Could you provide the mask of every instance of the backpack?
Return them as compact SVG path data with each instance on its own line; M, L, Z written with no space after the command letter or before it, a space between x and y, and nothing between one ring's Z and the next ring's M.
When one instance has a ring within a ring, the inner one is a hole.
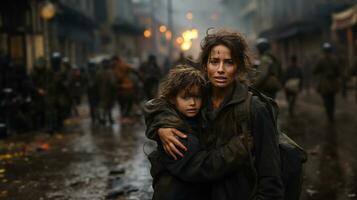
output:
M280 154L281 162L282 178L284 186L284 200L298 200L300 196L302 183L303 165L307 160L307 154L304 149L295 142L284 133L278 129L277 122L278 110L278 106L276 102L272 99L266 96L253 88L249 88L249 94L245 102L238 106L238 112L242 113L246 116L239 122L242 129L244 137L248 139L244 140L246 146L248 147L249 138L252 138L251 131L251 104L253 96L257 96L266 106L270 114L274 124L277 132ZM257 183L257 173L254 164L254 155L251 154L249 155L252 169L255 175L255 183ZM254 195L257 188L257 184L256 184L252 195Z
M270 54L267 54L263 56L266 56L267 58L267 59L271 60L271 63L269 65L268 74L266 78L266 79L261 87L264 88L264 91L271 91L275 92L281 89L282 89L283 85L282 84L282 69L281 64L277 58Z

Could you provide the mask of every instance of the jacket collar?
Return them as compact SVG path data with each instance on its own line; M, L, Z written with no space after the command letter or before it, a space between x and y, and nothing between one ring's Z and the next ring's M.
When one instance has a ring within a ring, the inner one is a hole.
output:
M234 86L232 93L225 98L222 104L214 113L217 113L224 108L231 105L236 104L242 103L248 96L248 86L238 81L235 81ZM211 99L212 92L210 87L208 94L207 103L208 110L212 112L213 111Z
M243 102L248 96L248 86L236 80L233 92L230 99L227 103L227 105L230 104L234 104Z

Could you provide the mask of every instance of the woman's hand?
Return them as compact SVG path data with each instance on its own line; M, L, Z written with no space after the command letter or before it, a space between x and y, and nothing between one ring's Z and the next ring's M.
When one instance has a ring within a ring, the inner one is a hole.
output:
M187 148L179 141L178 137L182 138L186 138L187 136L181 132L176 129L172 128L159 128L158 130L158 134L161 141L164 149L166 153L172 157L176 160L177 160L177 155L183 157L183 154L178 150L178 146L181 150L187 151Z

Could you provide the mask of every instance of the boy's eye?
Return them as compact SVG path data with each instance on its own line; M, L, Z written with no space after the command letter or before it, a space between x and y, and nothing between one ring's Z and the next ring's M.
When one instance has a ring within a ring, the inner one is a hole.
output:
M188 100L192 97L188 96L184 96L183 98L184 100Z
M189 96L185 96L181 97L185 100L188 100L192 98L197 99L201 99L201 96L199 95L187 95Z

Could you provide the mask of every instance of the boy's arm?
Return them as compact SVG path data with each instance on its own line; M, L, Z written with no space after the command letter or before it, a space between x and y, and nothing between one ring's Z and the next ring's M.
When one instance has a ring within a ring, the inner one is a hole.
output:
M146 132L145 133L148 139L154 140L158 142L160 141L157 132L159 128L173 128L178 127L182 124L182 120L178 117L174 110L163 100L161 99L154 99L145 103L144 108L144 112L146 128Z
M248 155L247 150L243 144L241 138L237 136L233 137L228 143L218 148L210 150L204 150L199 143L198 138L193 135L188 135L187 139L181 139L181 142L188 147L188 151L184 153L184 157L178 160L175 160L170 157L161 149L160 152L161 161L165 168L173 175L185 181L194 182L202 182L220 179L226 175L236 170L244 163L248 160Z
M190 135L185 139L177 138L188 150L182 159L175 160L164 151L162 145L159 145L160 155L162 164L175 176L187 181L196 182L218 179L235 170L249 157L246 149L242 143L240 138L235 137L227 144L216 149L207 151L202 149L197 138L197 137ZM149 139L154 139L160 144L162 144L157 134L157 130L164 127L180 129L182 125L182 120L165 104L157 99L152 101L147 102L144 109L145 113L145 120L147 128L146 134Z

